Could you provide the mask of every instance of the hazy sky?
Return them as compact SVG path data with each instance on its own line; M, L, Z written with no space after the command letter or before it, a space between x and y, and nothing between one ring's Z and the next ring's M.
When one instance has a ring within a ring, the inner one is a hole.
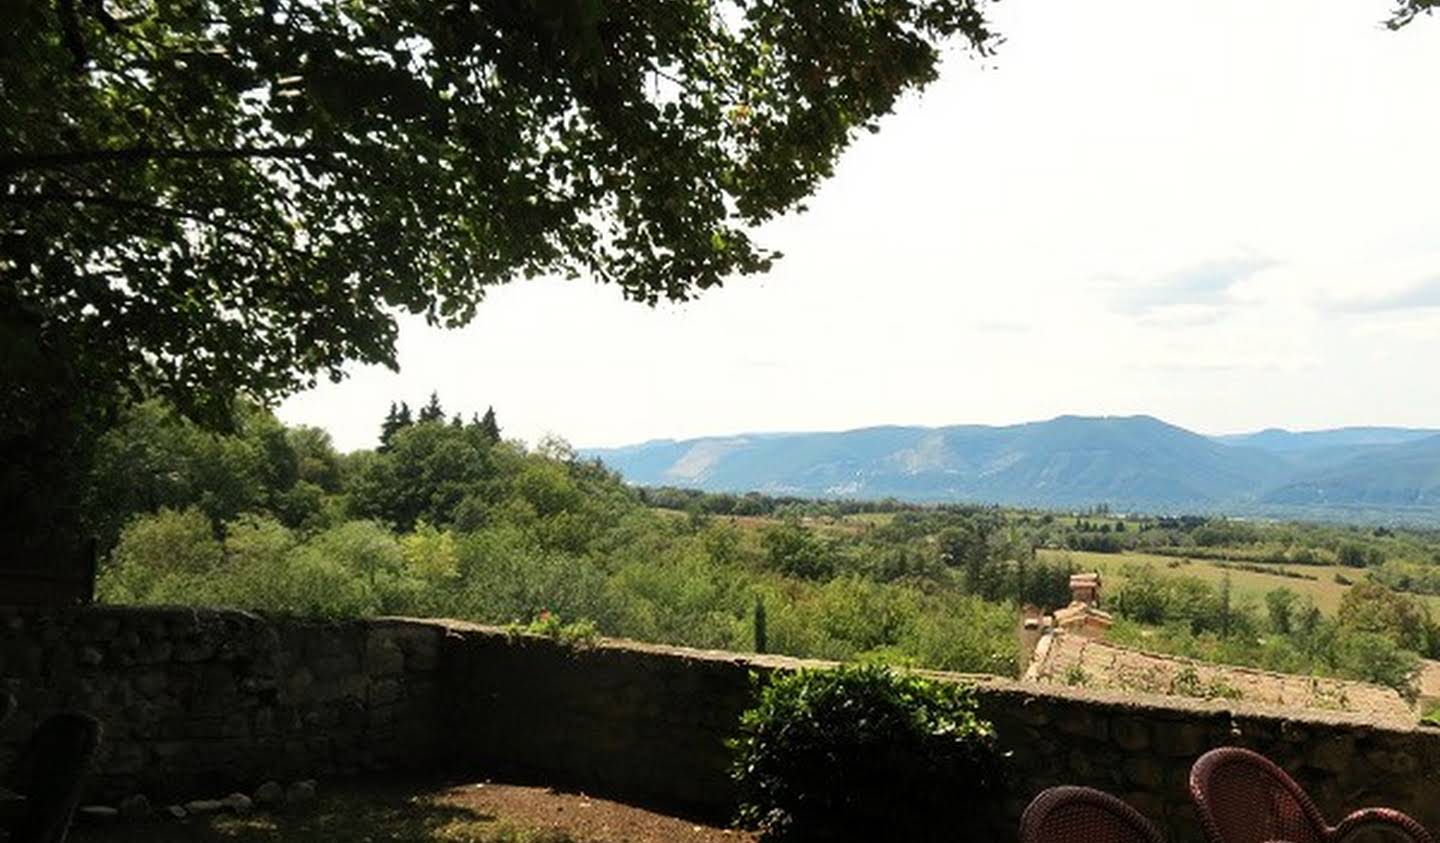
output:
M766 227L758 239L787 255L768 276L738 279L690 304L647 309L593 282L535 281L493 289L472 326L449 333L406 321L400 335L400 373L356 366L347 381L294 397L280 408L284 420L327 427L343 449L370 446L390 400L420 404L436 388L448 410L496 410L506 435L531 440L551 431L581 446L759 430L840 429L878 424L1012 423L1063 414L1150 414L1204 432L1374 424L1440 426L1440 114L1440 19L1423 18L1397 34L1378 26L1392 3L1349 0L1008 0L992 7L993 22L1008 40L984 65L954 50L939 80L851 148L805 213Z

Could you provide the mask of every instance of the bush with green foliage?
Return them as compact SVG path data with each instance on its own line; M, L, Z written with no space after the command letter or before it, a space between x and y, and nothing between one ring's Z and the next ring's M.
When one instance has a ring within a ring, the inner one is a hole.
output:
M1420 654L1436 654L1437 632L1424 606L1413 598L1372 583L1362 583L1347 590L1336 618L1325 618L1312 601L1280 588L1266 595L1268 634L1260 634L1260 620L1247 605L1233 606L1224 611L1229 622L1222 622L1223 603L1213 587L1193 577L1160 575L1147 566L1133 571L1113 603L1120 616L1107 637L1113 643L1183 656L1207 662L1258 667L1285 673L1343 677L1389 686L1408 699L1415 699ZM1176 692L1191 694L1184 686Z
M998 748L992 726L977 716L972 692L963 686L870 665L778 675L760 691L758 704L743 715L733 771L741 793L740 822L759 831L764 841L961 841L983 830L984 807L1002 793L1004 778L1004 755Z

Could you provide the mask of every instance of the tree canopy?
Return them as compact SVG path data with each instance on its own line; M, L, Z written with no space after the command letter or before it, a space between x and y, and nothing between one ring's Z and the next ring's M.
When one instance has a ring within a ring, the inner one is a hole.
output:
M1387 23L1388 27L1393 30L1399 29L1411 23L1421 14L1431 15L1438 4L1436 0L1397 0L1396 7Z
M236 392L265 401L340 372L348 360L395 365L396 314L409 311L448 327L469 321L487 286L546 272L613 282L634 300L685 299L734 275L764 271L776 256L751 239L747 229L801 204L856 134L936 75L942 41L952 35L982 54L994 43L976 0L872 0L845 4L774 0L554 0L496 3L418 1L313 3L302 0L183 0L173 3L15 0L0 15L8 40L0 61L0 268L5 310L25 315L25 341L73 364L89 385L165 395L193 418L224 417Z
M941 45L951 37L983 55L994 43L976 0L878 0L841 4L788 0L581 0L326 2L303 0L13 0L0 8L0 421L0 536L28 566L85 565L80 490L95 439L128 403L157 395L208 428L235 425L237 400L267 404L356 362L395 365L396 317L408 311L443 327L465 324L490 285L548 273L612 283L636 301L683 300L736 275L764 271L777 255L751 240L751 227L801 205L852 139L937 74Z

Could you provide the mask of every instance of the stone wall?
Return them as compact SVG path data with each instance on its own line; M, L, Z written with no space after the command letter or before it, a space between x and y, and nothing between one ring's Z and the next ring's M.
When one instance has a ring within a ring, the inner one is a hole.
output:
M6 769L37 721L56 711L75 708L96 714L106 729L91 796L101 800L143 791L153 799L178 799L246 789L268 779L287 779L421 764L435 757L436 669L441 628L429 625L379 621L322 622L274 621L243 612L182 609L110 608L55 610L0 608L0 685L16 696L19 712L0 728L0 770Z
M1028 799L1046 786L1081 783L1117 794L1159 824L1172 841L1202 840L1186 790L1190 765L1201 753L1216 746L1239 745L1259 751L1287 770L1308 790L1332 822L1358 807L1382 804L1403 809L1432 829L1440 830L1440 730L1419 727L1405 721L1385 721L1354 714L1330 714L1163 697L1149 697L992 681L982 685L979 697L983 714L993 722L1004 746L1012 751L1018 786L1005 813L1017 817Z
M539 779L681 806L708 816L728 817L733 801L724 742L751 699L752 675L824 664L791 659L612 642L578 651L544 639L508 639L484 628L453 625L442 649L451 696L445 707L456 740L481 768L527 773ZM1259 750L1294 774L1334 820L1357 807L1382 803L1403 809L1440 830L1440 730L1349 714L1332 714L1028 684L993 678L931 673L936 678L975 683L982 713L995 724L1002 746L1012 753L1013 795L991 818L993 827L1012 836L1023 807L1043 788L1059 784L1086 784L1118 794L1160 824L1171 841L1202 840L1187 798L1188 768L1205 749L1236 744Z
M573 785L664 804L723 819L731 816L734 791L728 775L729 752L725 744L753 699L752 674L801 666L798 660L613 642L577 649L538 637L507 637L485 627L452 625L441 652L448 682L446 705L447 728L460 751L481 766L552 783Z
M243 613L178 610L96 609L47 614L0 609L0 680L16 691L26 715L3 728L0 738L13 743L38 717L64 706L100 712L109 732L98 784L106 792L142 790L153 798L211 795L267 779L441 764L469 775L514 775L726 818L734 805L725 741L752 698L753 676L822 663L616 642L580 648L470 624L383 619L328 624L263 618ZM985 678L933 675L975 684L982 709L1013 756L1013 797L996 807L993 824L1012 836L1019 813L1033 793L1055 783L1089 784L1121 795L1164 826L1171 840L1199 840L1184 788L1190 763L1209 747L1235 743L1258 749L1294 773L1333 818L1360 805L1383 803L1402 808L1440 830L1440 730L1352 715L1262 709L1231 703L1134 696Z

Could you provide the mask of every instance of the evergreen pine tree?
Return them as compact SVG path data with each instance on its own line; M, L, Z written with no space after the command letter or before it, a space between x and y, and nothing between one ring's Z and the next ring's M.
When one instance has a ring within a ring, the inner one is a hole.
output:
M445 419L445 415L438 399L438 393L433 390L428 403L420 412L419 417L419 422L443 422Z
M400 420L400 415L396 404L392 401L386 416L382 424L380 435L380 444L377 450L381 452L389 451L394 434L403 426Z
M487 410L480 422L480 427L485 436L493 442L498 442L500 439L501 432L497 422L493 406L489 406Z
M400 428L411 426L414 422L412 413L407 403L402 401L398 421Z

